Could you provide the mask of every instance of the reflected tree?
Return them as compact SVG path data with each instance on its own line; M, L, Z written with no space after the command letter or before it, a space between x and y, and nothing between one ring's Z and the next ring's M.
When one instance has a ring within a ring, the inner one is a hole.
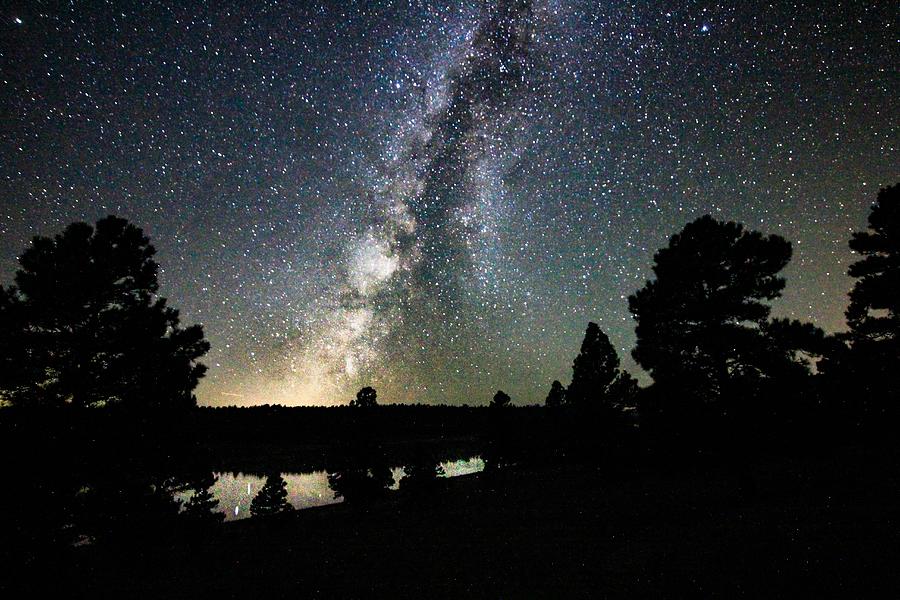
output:
M356 462L346 463L344 467L328 474L328 483L333 492L336 499L342 498L347 504L366 505L384 496L393 483L393 475L391 469L377 457L373 456L367 459L360 459Z
M439 478L445 475L442 465L430 453L419 450L414 459L404 466L405 475L400 481L400 489L415 494L426 494L435 490L439 482Z
M328 473L328 482L336 499L343 499L345 503L356 505L367 505L384 496L393 483L393 474L379 445L365 426L361 425L354 434L347 439L340 449L336 469Z
M393 476L379 444L375 429L378 427L377 414L367 410L358 411L354 410L348 428L345 432L334 461L335 468L328 473L328 481L335 498L342 498L347 504L367 505L384 495L393 483ZM355 400L351 401L350 406L358 408L373 408L377 406L375 389L367 386L359 390Z

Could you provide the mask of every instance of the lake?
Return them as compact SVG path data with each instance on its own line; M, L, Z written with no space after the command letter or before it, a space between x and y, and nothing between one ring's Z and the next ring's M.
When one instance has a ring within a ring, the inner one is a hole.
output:
M222 472L216 474L218 479L211 491L219 502L219 510L224 512L228 521L250 517L250 504L265 482L265 477L250 474ZM302 509L338 503L343 499L336 499L328 483L326 470L303 473L281 473L287 485L288 501L297 509ZM468 459L442 462L445 478L479 472L485 468L482 457L476 456ZM391 489L396 489L405 474L402 467L392 469L394 481ZM179 494L179 499L186 500L189 494Z

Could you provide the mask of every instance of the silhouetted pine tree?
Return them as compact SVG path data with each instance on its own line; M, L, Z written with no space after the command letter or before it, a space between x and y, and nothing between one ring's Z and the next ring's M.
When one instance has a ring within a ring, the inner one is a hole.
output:
M501 390L497 390L489 405L490 416L486 433L486 444L484 456L485 470L489 472L493 472L503 465L511 461L512 441L509 418L509 408L511 401L510 396Z
M40 370L37 366L38 361L33 347L26 342L28 335L23 313L25 306L14 287L6 288L0 285L0 404L19 404L23 400L32 398L36 401L46 400L44 396L36 394L34 390L35 383L42 380Z
M334 461L335 467L328 473L328 481L335 498L343 498L346 503L365 506L382 497L393 483L393 475L380 444L383 435L377 415L368 410L356 410L360 408L373 408L377 406L375 389L366 386L358 392L356 400L350 402L355 407L348 428L342 432Z
M589 322L579 352L573 362L572 380L565 392L566 417L563 423L564 433L557 436L556 445L568 454L596 460L619 446L623 438L626 423L624 408L632 404L637 390L637 382L626 372L620 369L619 358L608 337L596 323Z
M853 343L872 343L880 345L886 351L886 357L898 359L897 347L900 342L900 184L880 190L868 218L868 231L854 233L850 242L850 248L864 257L850 266L849 273L856 281L850 293L850 303L846 313Z
M759 232L747 231L738 223L717 221L707 215L689 224L670 239L668 246L655 253L653 271L657 278L629 297L629 307L636 321L637 344L633 352L634 359L649 372L657 385L671 393L703 402L721 398L727 389L731 392L777 373L794 354L791 348L782 348L777 357L772 355L773 340L770 336L769 301L780 296L786 281L777 275L790 261L791 245L776 234L765 237Z
M596 323L590 322L588 326L578 356L574 359L572 380L567 391L567 399L574 404L580 404L586 402L589 398L602 394L617 376L620 362L618 357L607 336L600 329Z
M551 385L551 388L545 400L545 406L553 408L561 406L566 401L566 390L558 380L554 380Z
M200 326L179 327L178 311L167 306L165 299L156 297L158 265L152 259L155 251L140 229L119 218L111 216L98 221L95 228L85 223L74 223L53 238L36 237L20 257L15 290L5 290L0 296L0 324L2 337L16 340L18 357L27 357L28 371L10 369L8 347L0 360L4 367L0 375L0 394L6 401L21 405L54 405L99 406L118 403L142 407L195 405L193 391L206 368L196 362L209 348Z
M848 274L856 280L850 294L850 301L846 314L849 331L843 338L845 345L836 347L826 367L832 399L851 413L843 417L873 419L877 421L886 411L900 411L896 399L900 394L900 383L897 375L900 370L900 183L880 190L869 215L867 231L854 233L848 245L863 257L850 266Z
M219 502L214 496L211 490L218 478L212 473L207 473L191 482L190 486L194 491L183 507L182 516L191 523L202 526L220 523L225 519L224 513L217 511Z
M619 404L622 399L614 396L614 392L625 393L630 391L628 381L633 381L630 376L619 369L620 361L606 334L602 332L596 323L590 322L586 330L579 354L574 360L572 380L565 394L567 403L577 406L597 405L602 402L611 405Z
M271 474L267 478L265 483L258 494L254 498L251 503L250 510L251 516L256 517L261 517L274 515L292 511L294 509L287 500L287 496L286 483L280 474Z
M624 370L620 370L616 378L607 388L606 393L606 397L611 406L620 410L633 406L639 390L638 382L630 373Z

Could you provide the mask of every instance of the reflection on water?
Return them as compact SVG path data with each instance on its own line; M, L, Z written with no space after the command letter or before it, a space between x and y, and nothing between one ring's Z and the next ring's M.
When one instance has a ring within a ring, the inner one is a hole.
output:
M479 455L465 460L449 461L440 463L446 477L452 477L484 471L484 461Z
M265 483L265 477L240 473L217 473L218 479L212 489L214 497L219 500L219 510L224 511L228 521L250 517L249 507L252 501ZM287 485L288 501L295 508L300 509L339 503L342 499L334 499L334 495L328 484L327 474L324 470L310 473L282 474ZM446 478L478 472L484 469L484 462L479 456L464 460L441 462ZM397 489L400 481L405 474L403 468L393 468L392 472L394 481L390 489ZM180 499L185 500L189 495L179 495Z
M219 501L219 509L225 511L227 521L250 516L250 504L265 483L265 477L245 474L218 473L219 479L213 487L213 494ZM328 487L326 471L297 474L282 474L286 482L288 495L287 500L296 508L306 508L333 503L332 494Z

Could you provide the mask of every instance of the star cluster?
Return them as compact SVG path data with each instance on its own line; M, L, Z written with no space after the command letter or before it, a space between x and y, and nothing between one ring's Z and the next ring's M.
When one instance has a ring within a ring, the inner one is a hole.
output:
M212 347L198 396L202 404L344 404L361 385L375 385L381 402L486 403L498 387L521 403L542 401L552 379L566 380L587 321L594 320L612 337L628 369L633 326L625 299L649 277L653 252L688 221L706 213L789 238L795 250L784 298L776 302L777 314L811 320L831 331L843 328L850 232L862 228L878 187L896 181L898 135L897 8L889 2L644 2L568 0L317 2L263 1L243 4L194 2L18 3L0 13L0 157L0 278L9 283L17 257L32 235L53 233L70 222L118 214L144 228L158 250L163 292L188 323L202 322Z

